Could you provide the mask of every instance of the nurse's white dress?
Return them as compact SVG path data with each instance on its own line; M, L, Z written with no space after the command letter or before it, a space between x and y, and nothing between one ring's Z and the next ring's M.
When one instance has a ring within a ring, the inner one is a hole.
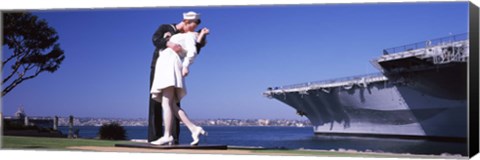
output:
M160 51L159 56L156 62L156 66L155 71L154 78L150 92L153 96L151 98L158 102L161 102L162 96L162 89L172 86L176 88L176 101L179 102L186 94L186 89L184 77L182 75L182 70L184 66L188 68L190 64L192 64L195 57L197 53L196 44L197 32L188 32L186 33L179 33L172 36L169 41L180 45L183 49L182 53L177 53L169 48Z

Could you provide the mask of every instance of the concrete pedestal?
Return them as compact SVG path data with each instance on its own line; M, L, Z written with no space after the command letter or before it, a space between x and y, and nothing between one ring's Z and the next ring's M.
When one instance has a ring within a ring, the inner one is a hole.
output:
M124 147L141 148L160 149L199 149L206 150L204 149L221 150L225 150L227 149L227 145L223 145L207 144L202 144L194 146L188 145L190 144L171 145L157 145L146 143L127 143L123 144L115 144L115 147Z

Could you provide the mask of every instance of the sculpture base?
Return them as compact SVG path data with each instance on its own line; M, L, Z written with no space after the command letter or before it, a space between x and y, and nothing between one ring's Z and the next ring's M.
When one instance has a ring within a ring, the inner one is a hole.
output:
M217 150L225 150L228 148L227 145L223 145L207 144L202 144L194 146L189 145L185 144L175 145L156 145L148 143L130 143L126 144L115 144L115 147L121 147L140 148L159 149L200 149L204 150L208 149Z

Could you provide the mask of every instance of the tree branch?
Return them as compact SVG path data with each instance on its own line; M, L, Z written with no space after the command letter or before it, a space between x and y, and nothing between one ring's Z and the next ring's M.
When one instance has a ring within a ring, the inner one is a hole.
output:
M21 66L22 66L20 61L27 55L30 54L31 50L29 48L27 52L28 53L25 53L21 54L24 52L23 46L20 50L21 50L23 51L21 53L15 54L14 52L14 57L16 57L15 67L14 67L12 72L3 80L2 84L6 83L9 79L10 80L15 73L19 73L17 72L20 67ZM3 70L3 64L2 66L2 72ZM23 55L24 56L20 56L22 55Z
M3 90L2 91L2 97L12 90L13 89L19 84L26 80L31 79L37 76L42 72L45 70L39 69L35 74L24 78L20 77L18 78L10 84Z
M15 53L14 55L13 55L5 60L5 61L2 62L2 71L3 69L3 68L6 64L7 63L12 59L16 57Z
M18 61L15 65L15 67L11 73L10 72L10 76L9 74L3 81L2 84L6 83L18 70L20 67L20 65Z
M1 68L3 72L3 67L12 59L16 57L18 57L18 55L23 51L20 51L20 53L18 53L14 51L13 50L13 55L5 60L5 61L2 62L2 66ZM13 41L15 45L15 47L20 46L18 41L14 40L16 41ZM12 39L16 39L14 36Z

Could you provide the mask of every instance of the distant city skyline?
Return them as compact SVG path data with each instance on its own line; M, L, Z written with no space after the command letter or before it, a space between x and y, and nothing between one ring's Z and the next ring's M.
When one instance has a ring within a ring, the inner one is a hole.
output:
M281 126L300 127L304 127L311 126L311 122L307 120L278 119L191 119L195 124L203 126ZM105 124L109 124L114 122L119 124L122 126L148 126L147 118L113 118L91 117L73 117L73 125L78 127L79 126L101 126ZM55 117L58 118L58 126L69 126L69 117ZM54 116L42 117L31 117L27 116L29 121L42 120L47 120L52 121L52 126L53 124ZM23 117L19 117L17 115L13 116L9 116L3 117L6 119L15 119L23 121Z
M58 71L52 74L44 73L33 79L21 84L2 99L4 116L13 115L22 104L28 116L59 116L129 118L146 118L148 111L148 85L151 59L154 48L151 42L151 36L160 24L180 22L182 12L195 11L202 15L202 23L199 27L209 27L212 33L208 37L208 43L191 67L191 73L186 79L188 95L182 100L182 106L192 119L208 119L227 118L250 119L260 118L269 119L307 119L297 115L295 110L279 101L262 96L262 92L271 87L378 72L368 61L381 55L383 49L456 34L465 33L468 29L468 2L434 2L428 3L333 4L319 5L245 6L155 8L131 9L36 10L31 13L47 20L49 25L57 30L66 58ZM2 54L8 54L8 49L2 48Z

